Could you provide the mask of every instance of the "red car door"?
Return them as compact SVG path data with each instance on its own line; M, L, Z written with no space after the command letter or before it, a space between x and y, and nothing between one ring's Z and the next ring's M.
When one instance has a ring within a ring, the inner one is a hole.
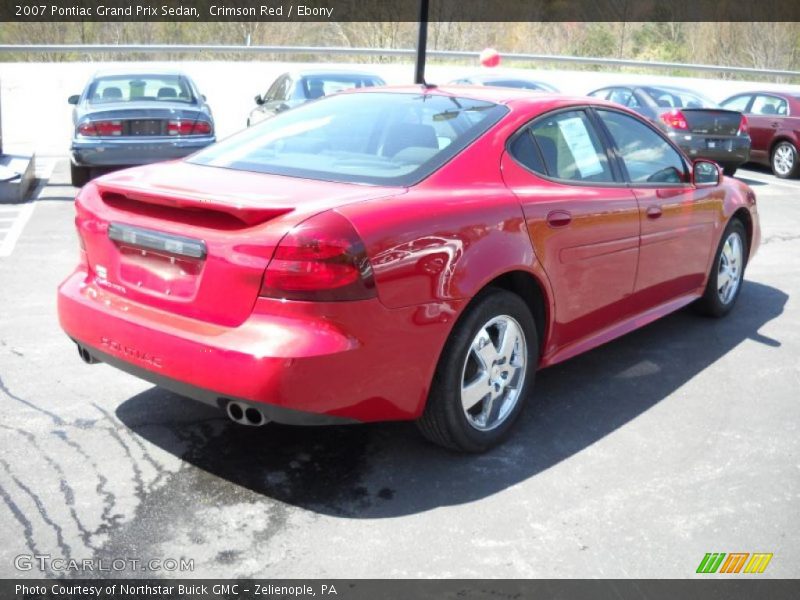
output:
M622 182L587 112L581 109L570 109L551 113L537 119L514 136L502 164L504 181L520 200L535 252L547 275L555 298L555 324L551 344L544 352L549 353L587 337L629 315L628 301L633 291L638 257L639 231L638 205L635 196Z
M785 99L770 95L758 94L754 99L747 116L751 140L751 158L755 161L769 164L771 147L777 133L781 129L788 113L788 104Z
M612 109L597 109L597 114L614 144L626 177L630 181L631 189L638 199L641 234L639 261L635 285L637 309L643 310L697 291L704 283L714 243L715 227L719 221L724 195L720 190L713 188L696 189L690 182L689 170L682 154L651 126L634 117Z

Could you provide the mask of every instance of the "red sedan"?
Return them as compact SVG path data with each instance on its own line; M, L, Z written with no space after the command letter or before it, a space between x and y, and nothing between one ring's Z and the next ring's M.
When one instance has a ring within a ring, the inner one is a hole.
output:
M136 168L101 177L83 188L76 199L80 262L58 291L60 323L87 362L103 361L184 395L220 407L235 421L256 426L271 421L294 424L415 420L425 436L443 446L480 452L499 442L509 432L533 386L535 371L596 347L690 303L716 317L730 312L740 291L745 266L760 242L759 221L753 192L744 183L722 177L718 165L701 159L692 163L657 128L628 110L608 102L483 87L405 87L343 94L298 107L180 161Z
M773 173L779 178L795 178L800 176L800 95L796 93L787 93L764 91L737 94L720 103L723 107L736 110L746 114L748 119L751 139L751 149L750 160L771 168Z

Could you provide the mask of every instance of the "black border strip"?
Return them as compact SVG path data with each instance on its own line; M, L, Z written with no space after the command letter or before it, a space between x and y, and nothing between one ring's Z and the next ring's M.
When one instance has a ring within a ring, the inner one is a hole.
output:
M261 0L106 0L102 2L91 0L0 0L0 22L73 22L88 21L111 22L243 22L247 21L284 22L415 22L419 19L419 0ZM792 0L761 0L755 1L733 0L430 0L429 22L668 22L800 22L800 3ZM115 10L99 11L100 6Z

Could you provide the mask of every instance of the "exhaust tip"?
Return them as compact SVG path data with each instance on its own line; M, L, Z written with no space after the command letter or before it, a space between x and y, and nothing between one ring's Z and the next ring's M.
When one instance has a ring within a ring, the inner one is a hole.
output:
M265 425L269 422L261 411L254 407L235 401L228 401L225 410L229 418L238 424L250 426L260 426Z
M87 364L95 364L100 362L92 356L87 349L79 345L77 346L79 356L80 356L81 360Z
M262 413L256 409L249 406L245 411L245 416L248 422L254 425L261 425L264 419Z
M239 422L244 418L244 412L239 404L234 402L230 402L227 407L228 416L234 421Z

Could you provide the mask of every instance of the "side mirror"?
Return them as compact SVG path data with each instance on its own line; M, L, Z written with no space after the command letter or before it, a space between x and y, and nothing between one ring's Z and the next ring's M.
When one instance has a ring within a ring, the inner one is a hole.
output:
M207 98L205 94L201 94L201 97L204 102L207 102Z
M79 101L80 97L80 95L70 95L68 99L68 103L72 105L77 105Z
M254 99L256 104L259 105L263 105L265 102L264 98L259 94L257 95L256 95Z
M720 167L714 162L708 160L700 159L693 162L692 177L692 182L695 186L702 187L715 186L719 184L722 178Z

